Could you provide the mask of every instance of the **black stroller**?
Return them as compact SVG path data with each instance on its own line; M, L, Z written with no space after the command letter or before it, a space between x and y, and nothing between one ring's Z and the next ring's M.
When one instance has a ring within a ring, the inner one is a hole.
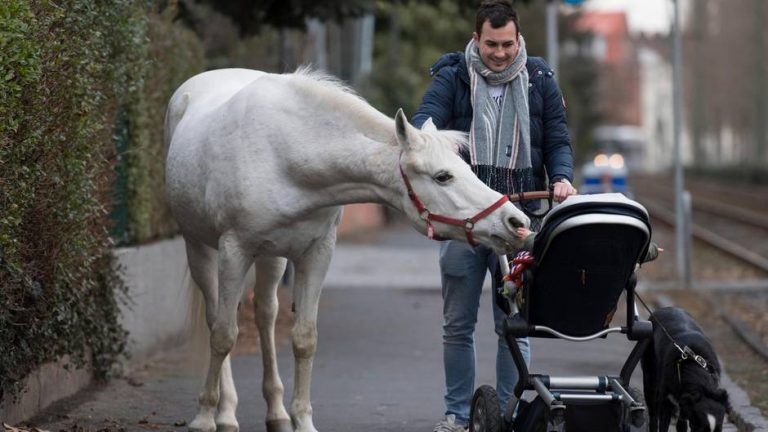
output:
M635 304L636 266L645 260L650 242L651 232L647 211L639 204L618 193L572 196L547 214L535 239L532 254L534 261L522 274L522 284L517 291L497 295L497 302L508 314L504 325L505 335L520 378L506 412L501 414L495 388L486 385L477 389L473 398L470 416L470 432L589 431L632 431L647 430L647 416L641 394L629 386L631 376L652 333L652 323L639 318ZM625 334L629 340L637 341L619 375L564 377L530 373L515 338L524 337L560 338L572 341L585 341L604 337L613 332ZM626 299L627 322L625 326L608 328L623 292ZM522 399L523 392L533 390L538 395L530 402ZM501 273L508 274L510 269L503 259Z

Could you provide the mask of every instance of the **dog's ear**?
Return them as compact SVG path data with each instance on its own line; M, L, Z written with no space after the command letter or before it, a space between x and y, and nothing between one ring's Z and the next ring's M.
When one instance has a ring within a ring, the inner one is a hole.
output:
M731 410L728 392L724 389L718 389L714 391L713 390L711 398L724 406L727 412Z
M693 390L689 390L683 393L682 393L679 399L679 402L681 406L685 405L690 407L698 402L702 399L702 393L698 391Z

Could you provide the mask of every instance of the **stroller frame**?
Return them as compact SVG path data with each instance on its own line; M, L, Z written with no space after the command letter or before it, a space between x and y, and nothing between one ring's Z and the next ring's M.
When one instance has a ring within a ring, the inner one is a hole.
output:
M504 298L509 312L503 323L504 336L511 353L519 378L511 401L501 423L503 432L511 431L514 420L514 415L524 390L534 390L546 406L547 431L566 431L566 406L571 405L591 405L620 402L624 408L620 430L637 431L646 425L646 409L642 399L629 388L631 377L649 343L653 328L651 322L640 318L635 301L636 276L634 267L624 282L626 325L585 332L584 328L574 335L528 320L531 304L528 294L534 284L534 270L525 269L522 286L524 302L520 311L513 295ZM609 375L597 376L555 376L530 373L516 339L524 337L552 337L579 342L605 337L611 333L625 334L629 340L636 341L618 376ZM564 215L559 221L555 211L545 217L544 227L551 221L551 226L544 238L537 237L534 250L544 257L553 237L572 228L587 224L593 226L602 224L626 226L646 236L644 247L637 257L635 264L644 260L650 239L650 226L647 221L647 212L638 204L618 194L604 194L592 198L577 197L574 216ZM599 205L603 204L625 206L634 214L630 215L617 214L609 208L606 213L595 214L579 210L579 206L586 208L594 204ZM509 274L509 264L503 256L500 261L502 274ZM474 412L479 389L471 405ZM543 228L540 234L544 234L548 228ZM478 428L471 426L471 431Z
M582 402L587 403L621 401L630 413L630 424L639 429L643 425L646 408L643 403L631 395L628 390L632 375L649 343L652 332L652 322L639 318L634 299L636 279L634 273L626 287L627 326L612 327L588 336L576 337L563 334L546 326L530 325L519 313L516 304L511 304L512 312L504 321L503 326L504 335L518 373L518 382L514 390L514 396L518 401L525 390L534 390L546 404L549 411L550 430L565 430L565 411L567 403ZM572 377L531 374L515 338L531 336L541 332L548 333L559 338L572 341L581 342L603 337L610 333L619 333L626 334L629 340L637 341L624 364L618 376L578 376ZM506 418L507 423L513 419Z

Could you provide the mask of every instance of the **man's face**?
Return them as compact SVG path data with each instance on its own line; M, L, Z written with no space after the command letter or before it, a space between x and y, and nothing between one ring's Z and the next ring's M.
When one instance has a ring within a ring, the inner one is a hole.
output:
M498 28L493 28L488 20L483 23L481 35L473 31L473 38L478 48L480 57L483 63L494 72L500 72L504 70L513 62L517 55L519 50L519 42L517 29L513 21L509 21L505 26Z

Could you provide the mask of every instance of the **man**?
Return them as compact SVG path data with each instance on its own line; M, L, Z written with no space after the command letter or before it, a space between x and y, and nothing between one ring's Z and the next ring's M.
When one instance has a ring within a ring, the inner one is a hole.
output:
M434 78L411 122L418 128L430 117L438 129L450 129L469 132L469 148L461 153L480 179L497 191L504 193L546 189L546 177L553 186L555 198L559 202L577 192L571 185L573 161L563 100L551 70L541 58L527 57L517 15L508 0L484 0L477 12L475 31L464 53L445 54L430 70ZM445 418L436 425L435 432L463 431L468 424L475 372L474 333L482 285L488 269L494 274L494 290L499 282L498 257L486 246L473 247L460 241L441 242L440 261L444 307L444 364L446 384L445 402L446 406ZM499 335L496 361L497 389L502 407L506 406L518 378L510 353L502 334L503 312L494 304L495 331ZM520 339L518 343L529 362L528 339Z

